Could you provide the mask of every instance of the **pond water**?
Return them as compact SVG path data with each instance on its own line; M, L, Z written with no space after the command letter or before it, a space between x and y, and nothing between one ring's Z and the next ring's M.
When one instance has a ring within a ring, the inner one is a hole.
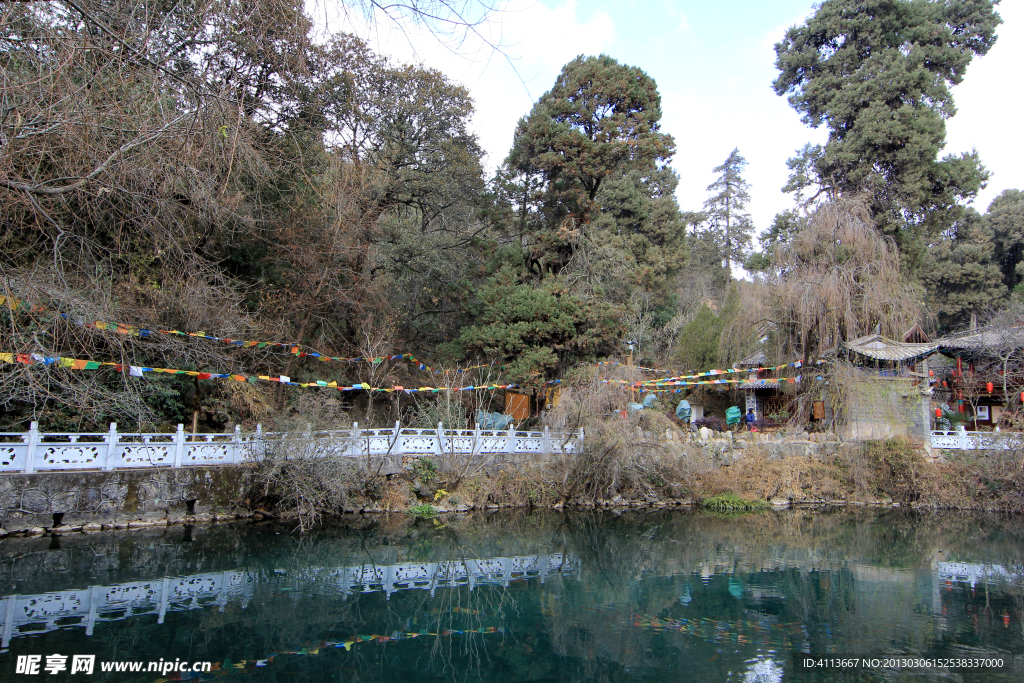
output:
M523 681L1024 681L1024 518L1006 516L861 510L855 511L789 511L730 517L683 511L481 513L438 520L416 520L404 515L357 517L299 537L289 526L271 523L169 528L156 530L0 541L0 680L197 681L482 681L508 683ZM1003 660L1003 669L884 668L884 660L863 668L806 670L798 653L866 658L909 657ZM93 674L70 673L73 655L95 655ZM208 673L168 670L181 662L210 662ZM102 671L117 662L140 662L142 672ZM39 655L37 674L30 674L32 655Z

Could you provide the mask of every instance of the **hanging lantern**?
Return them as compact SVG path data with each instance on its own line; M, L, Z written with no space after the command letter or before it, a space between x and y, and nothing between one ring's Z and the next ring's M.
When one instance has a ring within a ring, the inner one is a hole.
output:
M934 377L934 370L929 370L929 377Z
M994 384L992 382L988 382L986 386L988 393L992 393L994 388Z
M935 410L936 418L940 418L942 417L942 413L941 408L938 408L938 406Z
M943 380L942 383L943 387L948 387L947 381Z

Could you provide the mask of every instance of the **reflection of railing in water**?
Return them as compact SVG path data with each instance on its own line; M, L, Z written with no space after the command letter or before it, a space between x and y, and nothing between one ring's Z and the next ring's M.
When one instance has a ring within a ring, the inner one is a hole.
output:
M0 600L2 647L6 648L13 637L84 625L87 635L92 635L95 623L121 620L134 616L156 614L161 625L167 612L189 610L214 605L222 609L232 599L247 607L260 581L258 575L240 570L167 578L32 595L12 595ZM369 565L335 568L310 568L293 572L277 571L275 575L295 573L298 577L335 584L342 596L384 591L388 599L395 591L421 589L433 592L438 588L489 585L507 586L510 582L539 578L542 584L550 574L579 574L581 564L573 554L546 555L455 560L435 563L414 563L383 566Z
M1003 581L1017 583L1024 582L1024 572L1013 573L1001 565L957 562L938 562L938 577L940 581L958 582L969 583L972 588L978 583L989 583Z

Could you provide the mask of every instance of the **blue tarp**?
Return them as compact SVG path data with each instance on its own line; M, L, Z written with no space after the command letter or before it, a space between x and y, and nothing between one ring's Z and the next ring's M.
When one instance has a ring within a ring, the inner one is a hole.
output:
M691 420L692 410L688 401L684 399L680 401L676 409L675 414L678 419L684 422L689 423Z
M656 399L656 395L652 393L645 396L642 403L635 403L631 402L627 403L627 409L635 411L646 409L651 407Z
M727 425L736 425L740 423L742 412L738 406L732 406L725 411Z
M488 413L477 409L476 416L477 423L481 429L495 429L497 430L506 429L514 420L513 416L501 414L496 412L492 413Z

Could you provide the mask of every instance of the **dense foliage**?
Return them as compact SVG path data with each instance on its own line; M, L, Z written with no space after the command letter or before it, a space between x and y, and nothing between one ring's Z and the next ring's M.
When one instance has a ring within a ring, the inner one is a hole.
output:
M966 207L988 177L976 153L942 156L946 119L955 113L950 87L962 81L968 63L992 48L999 19L990 0L827 0L777 45L777 89L812 125L829 129L828 143L804 148L790 163L796 204L763 230L755 253L744 157L735 148L717 168L702 210L682 211L676 200L675 140L661 129L662 103L655 81L642 69L604 55L575 57L518 124L508 156L491 178L470 125L474 105L467 90L434 69L395 63L348 34L314 38L314 23L298 0L191 0L170 5L150 0L59 0L5 4L0 10L0 297L0 352L117 362L97 372L39 363L0 363L0 424L90 429L112 420L142 428L194 421L201 430L282 418L298 409L297 392L282 385L131 373L139 366L387 387L518 383L540 402L544 386L576 365L621 354L631 340L641 363L700 371L765 350L771 359L810 358L872 328L896 335L915 321L941 332L1019 299L1024 275L1024 194L1008 189L982 215ZM358 407L364 422L412 421L431 412L431 396L323 391L321 402L343 412ZM445 34L454 5L440 0L392 6ZM185 335L141 334L95 321L153 330L203 331L218 337L283 343L242 348ZM460 424L477 409L500 410L502 399L474 390L452 400ZM360 361L324 362L290 352L293 345ZM413 361L386 359L406 352L449 374L438 376ZM756 275L753 282L733 277L740 264ZM353 0L348 7L367 11L378 4Z

